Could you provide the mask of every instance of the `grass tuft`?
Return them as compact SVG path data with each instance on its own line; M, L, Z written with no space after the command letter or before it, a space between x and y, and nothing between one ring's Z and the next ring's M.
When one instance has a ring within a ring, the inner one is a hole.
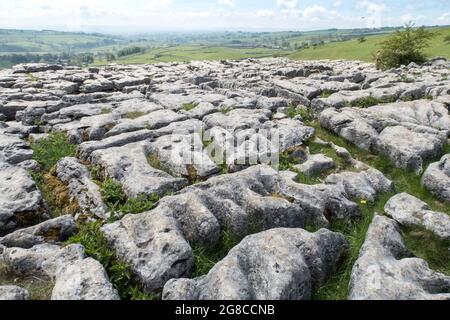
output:
M187 103L182 105L182 110L189 111L193 110L194 109L198 106L198 103Z
M69 143L66 134L63 132L53 132L55 133L50 133L48 137L44 139L40 139L31 143L31 147L34 152L33 159L37 161L40 165L43 171L48 171L61 159L65 157L74 157L76 153L77 145Z

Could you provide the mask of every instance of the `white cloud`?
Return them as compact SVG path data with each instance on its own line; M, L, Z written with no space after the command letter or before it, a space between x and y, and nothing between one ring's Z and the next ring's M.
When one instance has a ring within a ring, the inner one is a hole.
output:
M383 13L388 9L385 3L379 2L375 2L368 0L363 0L358 2L358 7L364 10L366 14L364 18L367 27L372 28L380 28L383 24Z
M335 0L333 4L334 7L340 7L342 4L342 0Z
M267 10L263 9L264 10L258 10L256 14L259 17L273 17L275 16L275 12L271 10Z
M416 22L420 20L422 20L426 18L424 15L418 15L416 16L410 13L407 13L403 15L402 14L401 18L400 18L403 23Z
M443 21L450 21L450 12L445 12L447 13L443 13L438 19L438 20Z
M236 6L235 5L234 1L232 0L218 0L218 3L221 5L232 7Z
M277 5L282 8L291 9L292 9L296 8L298 4L298 0L277 0Z

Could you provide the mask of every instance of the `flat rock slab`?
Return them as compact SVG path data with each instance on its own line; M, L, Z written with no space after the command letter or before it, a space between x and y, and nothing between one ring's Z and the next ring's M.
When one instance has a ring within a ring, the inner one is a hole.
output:
M313 290L319 287L335 269L338 262L347 248L347 241L343 235L323 229L313 234L301 229L273 229L246 238L229 252L225 258L214 266L207 276L191 279L182 279L172 280L167 283L163 292L163 299L168 300L305 300L310 299Z
M151 195L155 194L162 196L170 192L176 191L187 185L187 180L182 178L176 178L165 172L156 168L150 166L148 159L150 147L148 142L141 142L126 145L122 147L110 148L96 151L91 154L91 162L103 168L105 173L105 178L109 178L114 179L122 184L124 191L129 197L134 198L140 195Z
M408 227L419 226L431 231L439 237L445 239L450 239L450 216L444 213L432 211L426 203L406 193L402 193L395 196L386 203L385 212L400 224Z
M69 215L58 217L41 223L34 226L18 230L0 238L0 244L8 247L31 248L36 245L47 243L59 243L63 242L76 233L78 229L73 217Z

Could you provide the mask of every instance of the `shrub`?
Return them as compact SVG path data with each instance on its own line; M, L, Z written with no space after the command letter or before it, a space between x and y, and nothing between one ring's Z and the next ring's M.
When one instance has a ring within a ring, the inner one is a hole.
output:
M367 41L368 40L364 37L360 37L359 39L358 37L358 42L361 43L363 43Z
M444 42L447 44L450 44L450 35L449 35L444 38Z
M377 68L385 70L390 68L394 68L414 62L420 64L426 61L426 56L423 50L428 46L428 42L437 34L427 30L423 27L418 28L414 28L412 24L408 24L403 31L397 31L385 41L381 43L381 49L376 54L375 59Z

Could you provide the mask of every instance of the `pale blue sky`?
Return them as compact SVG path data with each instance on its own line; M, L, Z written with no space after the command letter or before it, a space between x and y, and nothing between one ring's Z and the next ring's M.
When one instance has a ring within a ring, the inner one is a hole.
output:
M190 0L22 0L0 0L0 28L30 28L34 29L49 28L74 31L106 31L110 30L115 32L169 30L179 30L183 31L200 30L305 30L329 28L372 27L399 25L411 21L418 25L450 24L450 0Z

